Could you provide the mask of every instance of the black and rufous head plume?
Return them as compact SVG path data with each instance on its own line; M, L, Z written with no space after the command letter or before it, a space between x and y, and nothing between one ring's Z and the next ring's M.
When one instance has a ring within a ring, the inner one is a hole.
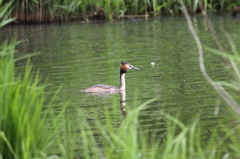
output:
M126 73L128 69L136 69L141 70L139 68L135 67L130 64L125 62L121 62L122 66L120 68L120 72L122 73Z

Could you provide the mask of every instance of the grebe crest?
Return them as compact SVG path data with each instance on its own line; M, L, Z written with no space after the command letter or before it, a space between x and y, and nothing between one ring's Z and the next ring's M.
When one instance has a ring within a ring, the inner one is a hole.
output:
M127 70L131 69L135 69L140 70L139 68L135 67L134 66L130 64L125 62L121 62L122 66L121 64L120 71L120 83L119 87L117 87L109 85L101 84L92 86L88 88L81 90L79 91L86 92L106 92L106 94L117 93L120 91L121 91L125 90L126 86L125 81L125 73L127 73Z

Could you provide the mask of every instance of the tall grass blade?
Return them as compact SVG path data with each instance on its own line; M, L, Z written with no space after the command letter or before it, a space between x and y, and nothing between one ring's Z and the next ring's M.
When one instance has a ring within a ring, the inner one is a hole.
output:
M6 144L8 148L12 154L15 159L16 157L15 153L12 147L5 134L3 133L5 132L0 131L0 138L2 138L2 139Z

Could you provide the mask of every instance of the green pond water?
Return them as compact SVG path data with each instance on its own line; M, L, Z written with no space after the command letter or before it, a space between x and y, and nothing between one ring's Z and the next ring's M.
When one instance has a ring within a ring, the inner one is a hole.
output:
M157 135L166 133L166 122L161 116L159 112L163 111L179 117L185 123L191 122L198 115L200 116L203 129L208 137L213 128L221 123L228 124L233 121L231 110L224 102L220 102L220 106L217 115L214 115L216 102L218 98L216 93L203 77L199 67L198 58L198 51L194 40L189 30L184 17L165 17L153 19L143 20L129 20L109 22L92 22L86 23L80 22L57 24L33 25L15 25L6 27L1 30L1 40L15 38L22 41L15 56L19 57L31 53L38 53L38 56L33 57L31 61L33 68L33 72L39 71L43 81L47 80L51 85L47 87L46 94L50 94L52 90L56 90L61 86L60 92L55 102L56 111L61 110L64 105L69 102L66 113L66 117L72 124L74 128L74 123L84 122L79 116L79 110L87 115L90 120L97 116L104 121L106 118L106 111L107 109L114 124L121 122L129 112L148 100L159 96L159 100L150 104L148 108L139 114L140 122L145 131ZM121 61L128 62L137 67L141 68L141 70L129 70L126 75L126 99L125 103L120 103L120 94L98 95L93 95L77 91L96 84L107 84L115 86L119 86L119 69ZM226 50L230 50L229 45L224 35L224 31L228 33L236 44L240 44L240 21L227 16L219 17L212 16L211 18L217 34ZM211 77L215 80L229 80L230 76L224 68L225 64L222 58L207 51L204 51L206 69ZM216 48L211 35L202 17L193 17L192 20L203 45L212 48ZM24 68L26 61L17 61L18 72L21 72ZM239 45L236 45L239 51Z

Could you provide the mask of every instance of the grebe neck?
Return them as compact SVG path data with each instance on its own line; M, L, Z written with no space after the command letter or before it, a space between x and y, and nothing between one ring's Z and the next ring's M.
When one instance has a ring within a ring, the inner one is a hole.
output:
M126 85L125 82L125 73L122 73L121 71L120 76L120 84L119 89L121 90L125 90Z

